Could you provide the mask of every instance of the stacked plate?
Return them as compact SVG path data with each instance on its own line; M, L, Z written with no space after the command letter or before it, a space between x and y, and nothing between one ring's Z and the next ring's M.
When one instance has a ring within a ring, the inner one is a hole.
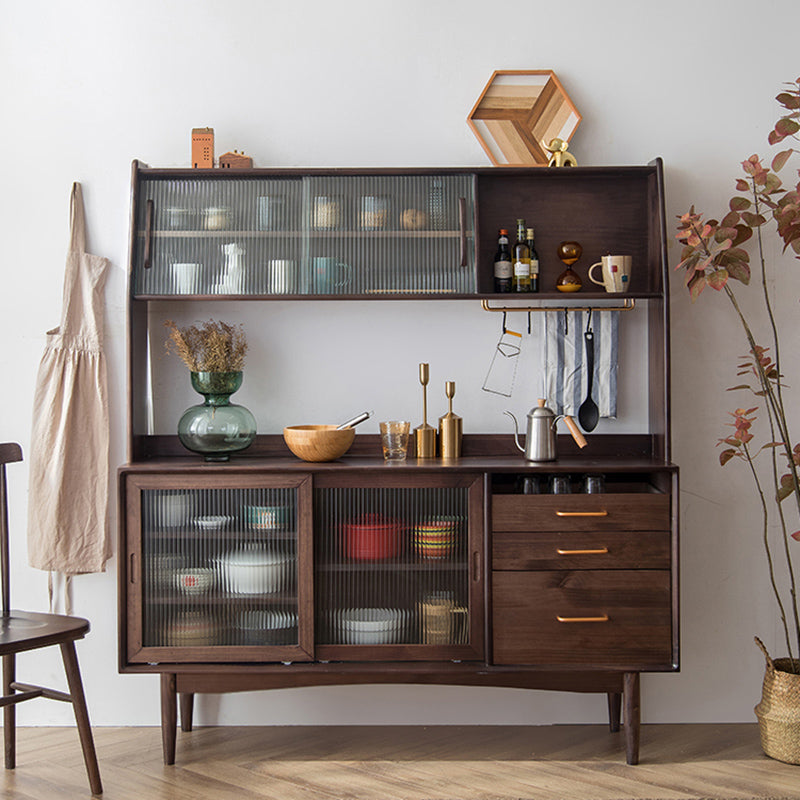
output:
M456 546L461 519L457 516L438 516L426 519L414 526L412 534L412 543L417 554L424 559L440 559L448 557Z
M337 641L347 644L363 644L367 645L396 643L401 640L409 619L409 612L400 609L380 608L353 608L342 609L333 613L333 623L334 633Z
M237 618L237 624L243 645L282 645L297 644L298 639L297 628L299 616L294 612L257 609L240 611Z

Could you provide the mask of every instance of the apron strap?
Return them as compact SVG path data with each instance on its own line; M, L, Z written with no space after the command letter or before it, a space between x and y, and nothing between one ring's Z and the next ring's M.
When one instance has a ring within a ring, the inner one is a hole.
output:
M81 183L74 182L72 188L70 200L70 251L86 252L86 227Z

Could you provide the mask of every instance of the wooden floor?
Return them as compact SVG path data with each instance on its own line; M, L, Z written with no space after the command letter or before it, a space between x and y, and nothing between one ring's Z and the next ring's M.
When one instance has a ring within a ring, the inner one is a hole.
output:
M106 800L345 800L600 800L714 798L800 798L800 768L769 759L761 752L756 725L647 725L642 728L641 764L626 766L622 734L610 734L606 726L366 727L246 727L204 728L178 735L176 766L163 766L159 728L95 728L95 736ZM21 728L18 732L18 767L0 776L0 797L32 800L90 797L75 729L69 728Z

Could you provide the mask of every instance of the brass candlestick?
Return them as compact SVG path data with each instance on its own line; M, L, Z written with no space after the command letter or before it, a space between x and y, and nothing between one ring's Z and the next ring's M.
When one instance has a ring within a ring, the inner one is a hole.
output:
M463 422L461 417L452 412L452 401L455 394L455 382L449 380L445 385L445 393L449 402L449 411L439 419L439 430L441 454L442 458L447 459L460 457L463 431Z
M419 379L423 389L423 424L414 429L416 448L416 454L417 458L433 458L436 454L436 444L437 432L435 428L427 423L427 385L429 381L429 364L425 363L419 363Z

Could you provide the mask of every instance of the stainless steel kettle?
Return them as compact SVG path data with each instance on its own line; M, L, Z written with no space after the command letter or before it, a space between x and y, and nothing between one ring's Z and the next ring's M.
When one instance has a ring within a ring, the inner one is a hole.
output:
M509 411L503 412L514 420L515 430L514 436L518 449L524 453L527 460L537 462L556 461L556 426L559 419L564 419L579 449L585 447L587 443L572 417L565 415L557 415L550 409L545 406L545 399L539 398L537 407L532 408L527 417L526 445L524 449L519 442L519 432L517 418Z

